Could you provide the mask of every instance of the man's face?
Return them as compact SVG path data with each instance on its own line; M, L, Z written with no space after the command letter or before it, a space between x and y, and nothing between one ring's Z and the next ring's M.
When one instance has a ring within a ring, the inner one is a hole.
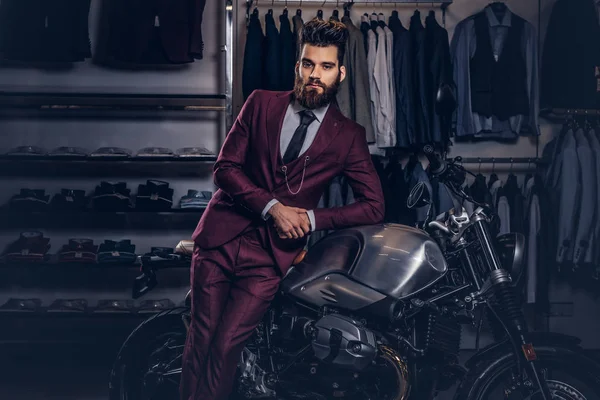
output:
M338 57L338 48L335 46L319 47L306 44L303 48L300 60L296 65L296 79L294 91L296 98L301 105L309 109L315 109L329 104L335 97L337 93L339 85L345 77L345 66L339 66Z

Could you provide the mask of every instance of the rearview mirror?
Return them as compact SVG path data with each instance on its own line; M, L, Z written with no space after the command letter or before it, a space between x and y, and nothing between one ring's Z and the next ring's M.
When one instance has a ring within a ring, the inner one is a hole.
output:
M431 204L431 195L425 182L420 181L413 187L407 199L407 206L409 209L418 208Z

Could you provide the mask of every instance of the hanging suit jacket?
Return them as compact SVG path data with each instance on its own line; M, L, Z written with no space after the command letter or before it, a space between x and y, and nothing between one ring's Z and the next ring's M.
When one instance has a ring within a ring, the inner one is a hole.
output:
M528 133L539 136L538 122L539 108L538 91L539 93L537 58L537 35L536 30L531 23L525 21L520 42L521 52L525 62L527 91L529 102L529 112L527 116L521 114L512 116L506 120L501 120L495 116L487 117L473 111L473 105L471 97L471 62L477 51L477 38L475 26L475 19L480 13L464 19L456 26L451 43L451 52L454 80L457 86L457 93L458 105L456 115L456 137L515 139L518 135ZM512 18L520 18L507 9L503 19L499 20L488 5L481 13L485 14L493 43L494 55L500 55L513 24Z
M561 152L555 161L558 165L555 171L554 188L560 195L559 205L558 236L558 246L556 256L556 261L560 264L573 260L573 255L576 237L576 223L577 225L581 194L580 173L580 168L577 153L577 143L573 131L569 128L564 137L564 143Z
M595 215L598 208L596 166L594 151L582 128L576 130L575 137L577 144L577 156L579 163L581 190L580 202L578 208L578 218L577 227L574 237L574 252L573 261L575 265L580 265L584 263L592 263L593 248L590 242L594 229Z
M330 106L312 144L306 152L287 165L287 181L284 172L279 145L280 132L285 114L292 97L293 92L274 92L257 90L249 97L224 142L214 167L214 180L218 188L204 212L192 237L196 244L203 248L216 248L236 237L252 224L266 224L270 249L283 277L295 258L306 244L306 237L297 239L281 239L272 224L263 220L261 215L266 205L275 198L285 205L314 210L315 230L330 230L382 222L385 212L384 200L380 182L373 165L366 141L364 128L343 116L335 105ZM347 206L334 208L317 208L319 201L333 178L340 175L346 176L354 194L355 202ZM295 195L290 192L288 185L296 191L302 182L302 189Z
M373 83L375 86L375 94L378 98L378 106L375 111L377 114L377 123L376 140L378 148L395 147L396 143L395 126L394 114L395 114L394 104L392 99L393 93L390 83L392 78L389 73L390 72L387 59L388 45L388 40L392 38L391 31L389 36L383 27L379 26L375 29L376 41L375 59L373 65Z
M449 141L450 127L450 116L443 117L436 101L438 90L442 85L452 85L452 68L449 49L448 32L436 22L435 16L429 15L426 19L426 28L419 33L418 67L419 87L419 95L422 119L421 123L423 135L422 143L433 143L445 148Z
M367 57L363 43L363 34L353 23L349 17L343 17L342 22L347 26L349 33L346 50L344 57L343 64L346 68L347 73L346 78L340 85L339 91L336 97L341 112L347 117L354 120L365 128L368 143L375 143L375 138L371 113L369 79L368 72Z
M203 16L206 0L110 0L108 5L110 9L110 35L108 52L111 57L119 61L130 63L149 64L180 64L189 63L203 58L204 43L202 33Z
M265 61L263 69L264 77L264 89L271 90L280 90L281 82L281 45L280 36L276 26L274 18L271 10L265 15ZM249 54L250 57L257 57L253 54Z
M413 85L412 73L413 69L412 60L412 50L410 36L408 30L402 26L397 12L393 12L389 19L389 27L393 33L393 63L394 87L396 127L396 147L408 148L416 142L416 132L413 109L414 105L412 101Z
M558 0L553 6L544 42L541 70L540 107L545 108L571 108L594 109L600 108L600 92L598 88L600 76L596 68L600 67L600 26L598 19L598 11L593 0Z
M592 253L593 263L600 269L600 208L596 202L595 215L589 249ZM593 129L588 132L588 140L593 151L593 155L595 160L596 194L597 201L600 201L600 140L598 139L596 131Z
M88 21L90 6L90 0L3 0L0 4L0 50L4 59L35 62L79 62L91 57L91 50Z
M411 117L414 123L415 134L415 138L412 144L416 146L420 144L426 143L426 138L424 135L424 118L423 111L420 105L421 104L419 86L420 74L419 67L419 52L424 46L423 42L424 38L423 34L424 28L421 21L421 15L419 11L416 11L411 18L409 27L410 53L409 58L412 65L409 77L413 83L409 89L410 102L414 105L411 109L412 115Z
M254 90L264 88L263 78L264 58L264 36L257 9L251 14L248 26L243 61L242 84L242 89L244 100L246 100Z
M285 12L279 17L280 21L280 33L281 77L281 81L280 86L281 90L293 90L295 81L295 64L297 59L296 56L296 40L293 33L287 12Z

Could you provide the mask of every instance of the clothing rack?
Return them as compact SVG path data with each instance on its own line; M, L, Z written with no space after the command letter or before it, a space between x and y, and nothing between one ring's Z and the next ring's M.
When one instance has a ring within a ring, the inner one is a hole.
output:
M224 93L194 94L138 94L81 92L75 93L48 91L40 92L24 90L20 91L0 91L0 118L40 116L59 117L71 114L98 117L156 116L160 118L168 115L183 116L187 118L205 118L206 112L216 111L224 114L225 133L233 124L233 59L234 55L233 38L233 0L226 0L222 20L224 22L225 44L221 46L225 61L225 72Z
M594 109L553 109L550 111L554 114L559 115L570 115L591 116L600 116L600 110Z
M525 158L523 157L517 157L513 158L507 157L461 157L460 161L456 161L459 163L476 164L543 164L547 164L551 161L542 158L534 157ZM455 158L449 158L446 160L450 161L455 160Z
M258 0L246 0L246 20L248 23L251 13L251 7L257 7L261 4L272 7L276 4L284 3L286 8L287 8L289 2L300 7L307 3L312 5L319 4L323 7L328 6L334 6L338 9L341 5L344 9L349 9L353 5L358 3L365 4L384 4L407 5L415 5L424 4L437 5L441 8L443 21L445 24L446 9L455 0L431 0L427 1L423 0L382 0L378 1L364 0L359 0L347 2L341 2L338 0L271 0L271 3L267 0L262 3Z

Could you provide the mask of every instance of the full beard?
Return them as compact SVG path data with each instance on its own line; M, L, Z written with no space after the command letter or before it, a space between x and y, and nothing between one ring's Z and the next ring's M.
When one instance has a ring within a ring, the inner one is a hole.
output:
M299 103L299 104L308 109L314 109L326 106L333 101L337 94L341 80L340 74L332 85L328 86L318 81L310 79L306 82L303 81L302 77L297 74L294 89L295 98ZM308 85L318 85L323 89L322 93L319 93L318 89L310 87Z

